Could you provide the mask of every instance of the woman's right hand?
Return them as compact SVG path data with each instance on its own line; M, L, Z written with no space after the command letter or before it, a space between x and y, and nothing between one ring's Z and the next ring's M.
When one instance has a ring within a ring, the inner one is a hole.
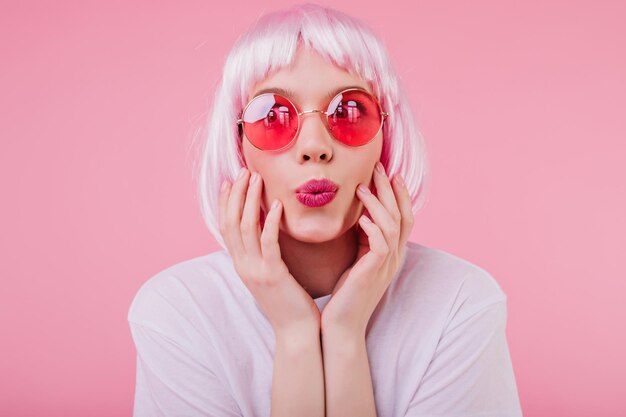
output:
M225 185L220 192L219 211L219 227L236 270L243 282L253 295L270 322L276 334L297 333L307 326L316 326L319 331L321 313L312 298L290 273L282 258L278 242L279 228L282 212L282 204L278 199L273 203L279 203L270 209L266 216L262 231L260 224L260 209L262 190L262 178L257 172L255 182L248 170L243 168L239 178L232 184L225 180Z

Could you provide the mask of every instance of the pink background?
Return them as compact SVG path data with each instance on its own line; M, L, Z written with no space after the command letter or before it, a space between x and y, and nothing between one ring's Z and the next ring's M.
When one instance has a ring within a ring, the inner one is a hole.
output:
M0 352L0 416L129 416L132 410L135 356L126 316L132 298L143 281L169 265L216 250L217 244L203 226L195 193L194 164L199 144L193 135L204 121L223 60L238 35L261 15L288 4L283 1L266 2L266 7L252 1L168 3L111 1L92 4L73 2L6 2L0 15L0 189L2 193L0 224ZM429 203L417 217L412 240L459 255L491 271L509 297L507 333L524 416L626 416L623 382L626 372L624 319L625 268L618 262L626 248L626 57L625 2L615 1L425 1L399 3L362 0L326 3L363 19L384 39L410 98L430 152L433 179Z

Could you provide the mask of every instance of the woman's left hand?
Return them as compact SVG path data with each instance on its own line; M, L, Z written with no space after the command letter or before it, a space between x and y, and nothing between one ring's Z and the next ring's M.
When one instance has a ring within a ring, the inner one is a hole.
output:
M380 169L374 169L374 183L377 191L378 199L365 184L366 191L357 190L357 195L371 216L371 220L364 214L360 217L359 244L356 262L343 273L334 288L330 300L323 310L321 320L322 333L327 332L337 333L347 337L364 337L369 320L405 257L405 246L414 223L410 196L405 186L397 180L397 174L391 183L379 161Z

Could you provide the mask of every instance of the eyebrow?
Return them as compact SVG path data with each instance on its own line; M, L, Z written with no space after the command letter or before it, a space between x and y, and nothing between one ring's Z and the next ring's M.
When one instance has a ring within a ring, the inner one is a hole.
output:
M295 91L287 88L273 87L269 87L261 90L256 93L252 98L254 98L262 94L267 93L277 93L284 96L288 98L294 98L299 96ZM355 86L346 86L340 87L329 92L324 96L324 99L328 100L332 98L338 94L338 93L347 89L360 89L370 92L363 87L354 85Z

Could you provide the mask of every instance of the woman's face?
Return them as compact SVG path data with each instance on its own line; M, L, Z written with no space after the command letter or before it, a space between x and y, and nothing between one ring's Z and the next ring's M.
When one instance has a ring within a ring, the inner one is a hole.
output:
M363 210L363 205L356 195L356 189L360 182L370 186L375 163L380 159L382 147L382 128L374 139L367 144L359 147L351 147L335 139L327 129L321 113L308 113L301 116L300 130L293 144L286 150L279 152L268 152L257 149L244 137L242 145L244 157L249 170L258 172L263 180L262 204L264 213L274 199L279 199L284 206L280 229L298 241L317 243L335 239L354 226ZM289 98L301 111L315 109L326 110L329 100L324 98L327 94L348 87L360 87L372 92L365 81L327 62L316 51L299 46L293 68L280 70L254 86L248 101L261 90L271 88L291 89L296 95ZM296 198L296 189L310 179L329 179L339 185L335 197L330 203L319 207L310 207L303 204Z

